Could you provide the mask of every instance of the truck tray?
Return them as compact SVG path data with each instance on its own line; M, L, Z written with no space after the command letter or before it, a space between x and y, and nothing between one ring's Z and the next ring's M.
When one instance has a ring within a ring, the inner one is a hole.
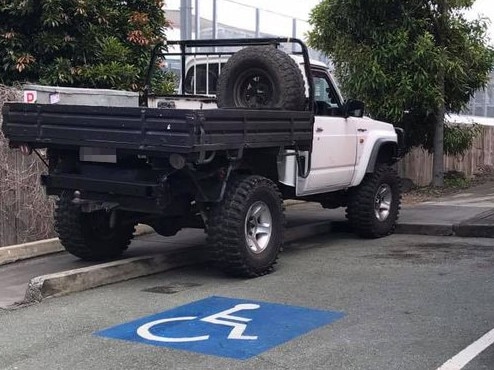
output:
M132 107L114 107L12 103L6 103L3 108L3 131L13 147L24 142L35 148L72 146L85 147L101 147L134 150L142 152L170 152L187 153L244 148L257 148L294 145L303 146L310 145L312 138L313 114L307 111L290 111L226 109L193 110Z

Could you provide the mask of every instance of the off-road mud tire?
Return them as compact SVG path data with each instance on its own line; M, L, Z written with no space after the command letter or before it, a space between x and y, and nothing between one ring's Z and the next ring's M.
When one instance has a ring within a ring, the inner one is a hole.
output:
M218 79L217 98L217 106L223 108L281 109L286 110L304 110L306 104L304 79L296 62L286 53L272 46L249 46L235 53L225 64Z
M366 175L359 186L350 190L346 215L354 232L358 235L365 238L376 238L385 236L393 233L398 219L401 202L401 181L395 170L389 166L385 165L381 165L376 168L374 172ZM392 197L389 203L389 213L384 219L380 219L376 214L377 203L383 195L385 192Z
M208 242L213 261L217 267L229 275L249 278L256 277L270 273L277 260L282 245L284 224L284 210L281 195L275 184L269 179L259 176L239 176L229 180L223 201L212 207L208 223ZM252 213L259 204L262 208L262 212L268 212L271 218L271 227L270 236L264 248L256 253L249 247L247 236L250 225Z
M103 210L90 213L82 213L78 207L72 203L70 195L62 194L56 203L55 216L55 229L58 234L61 243L68 252L73 255L87 261L104 261L114 259L120 256L128 247L135 231L135 224L123 223L117 219L113 228L103 226L103 230L96 224L103 222L107 217L109 221L110 214Z

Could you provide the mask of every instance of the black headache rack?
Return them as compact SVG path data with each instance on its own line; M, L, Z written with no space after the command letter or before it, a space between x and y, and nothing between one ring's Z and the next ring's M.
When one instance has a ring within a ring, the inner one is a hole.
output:
M3 131L13 148L26 143L32 148L83 147L97 147L136 151L141 154L196 153L204 155L207 151L273 147L280 146L309 147L312 139L312 112L228 109L190 110L135 107L109 107L62 105L46 105L15 103L6 103L3 108Z
M304 70L308 85L308 91L307 110L312 111L312 103L314 100L314 84L310 67L310 58L308 49L304 42L296 38L245 38L243 39L214 39L192 40L168 41L159 44L155 46L152 52L150 63L147 70L144 88L140 97L140 106L148 106L148 98L151 92L151 83L153 72L156 67L158 58L165 60L167 56L179 56L181 65L180 72L180 89L179 94L182 96L188 96L185 91L187 70L186 65L187 57L203 56L208 57L228 57L235 53L240 47L271 45L278 48L284 45L290 45L289 53L302 56L304 61ZM168 52L168 46L178 46L181 52Z

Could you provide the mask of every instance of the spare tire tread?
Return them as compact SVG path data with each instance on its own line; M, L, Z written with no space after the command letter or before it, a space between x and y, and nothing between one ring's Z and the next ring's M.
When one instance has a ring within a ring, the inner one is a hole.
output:
M272 46L249 46L235 53L228 61L223 68L218 80L217 99L217 105L221 108L246 108L235 103L234 94L234 88L236 80L240 74L249 68L254 68L261 69L273 79L275 92L278 96L266 109L302 110L306 109L305 83L300 69L295 61L286 53Z

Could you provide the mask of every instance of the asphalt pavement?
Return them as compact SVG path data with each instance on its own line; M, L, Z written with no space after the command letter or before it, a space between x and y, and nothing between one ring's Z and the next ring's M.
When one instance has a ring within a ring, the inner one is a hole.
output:
M64 252L57 239L0 248L0 308L14 308L42 300L49 297L57 296L164 271L197 263L204 262L205 235L201 230L184 230L174 237L164 238L152 232L149 228L141 227L129 250L122 259L110 263L98 264L83 262ZM403 204L396 230L397 234L494 238L494 184L490 182L467 189L457 194L415 204ZM291 242L309 237L333 232L348 231L349 227L345 219L344 209L328 210L322 208L319 204L300 202L290 202L287 208L287 219L286 242Z
M287 244L274 273L254 279L230 278L204 264L186 267L67 295L15 310L0 310L0 368L7 370L79 370L122 369L159 370L163 369L314 370L434 370L488 333L494 326L494 299L492 239L476 238L396 235L374 240L364 240L340 231ZM150 331L164 340L210 334L208 341L173 343L145 340L135 334L137 325L161 323ZM229 317L230 321L215 325L201 321L208 315L236 307L240 302L259 309L236 312ZM492 370L494 366L494 347L490 346L471 362L463 370ZM308 326L317 321L318 313L325 314L340 313L340 318L304 334L294 334L295 326ZM258 337L256 341L228 339L234 326L239 327L244 335ZM119 325L115 337L96 335ZM215 302L222 298L227 301L220 308Z

